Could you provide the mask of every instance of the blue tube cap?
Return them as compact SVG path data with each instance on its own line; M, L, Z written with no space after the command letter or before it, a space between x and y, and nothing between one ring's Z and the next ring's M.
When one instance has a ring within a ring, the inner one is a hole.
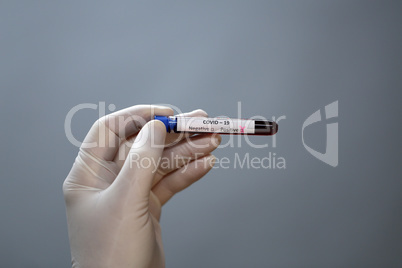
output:
M154 116L154 119L157 120L158 120L165 124L166 128L166 130L169 134L170 131L169 118L165 116Z

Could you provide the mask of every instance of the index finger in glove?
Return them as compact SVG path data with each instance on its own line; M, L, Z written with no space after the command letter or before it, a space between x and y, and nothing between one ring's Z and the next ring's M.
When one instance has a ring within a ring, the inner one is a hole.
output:
M122 142L124 142L128 136L129 137L139 132L142 127L156 115L169 116L173 115L173 110L169 107L153 105L137 105L113 113L105 116L97 120L93 125L84 140L80 149L84 150L97 157L103 160L109 161L113 160Z

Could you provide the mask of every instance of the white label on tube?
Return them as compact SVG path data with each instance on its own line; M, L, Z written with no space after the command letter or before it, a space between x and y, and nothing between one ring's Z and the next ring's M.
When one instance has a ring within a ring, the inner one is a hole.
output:
M192 132L213 132L217 133L240 134L255 134L255 121L248 119L242 119L220 118L215 118L193 117L177 117L177 131Z

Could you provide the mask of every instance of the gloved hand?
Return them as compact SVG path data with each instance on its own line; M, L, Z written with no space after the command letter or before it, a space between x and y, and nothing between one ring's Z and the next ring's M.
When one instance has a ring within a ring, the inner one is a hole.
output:
M159 221L162 207L173 195L189 186L207 173L213 165L215 158L210 154L220 143L220 135L183 135L166 133L165 125L161 121L151 120L154 115L173 116L173 110L163 106L139 105L116 112L99 119L92 127L85 139L73 166L63 185L66 204L68 228L72 258L72 267L125 267L129 268L156 267L164 267L164 254ZM185 116L208 116L203 110L195 110Z

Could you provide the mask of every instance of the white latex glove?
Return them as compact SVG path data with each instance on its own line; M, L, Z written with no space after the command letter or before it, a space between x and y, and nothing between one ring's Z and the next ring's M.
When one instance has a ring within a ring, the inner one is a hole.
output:
M72 267L124 267L131 268L154 267L164 267L164 255L159 221L161 213L161 207L176 193L187 187L205 175L211 168L216 158L209 154L220 144L220 135L196 135L185 139L178 134L167 134L163 122L151 120L154 115L173 116L173 112L169 107L145 105L139 105L122 110L101 118L93 125L85 139L84 144L96 142L96 146L92 148L82 146L71 170L63 185L66 204L68 228L72 258ZM207 116L203 110L195 110L185 116ZM172 161L175 157L190 158L190 161ZM181 140L176 144L169 146L174 140Z

